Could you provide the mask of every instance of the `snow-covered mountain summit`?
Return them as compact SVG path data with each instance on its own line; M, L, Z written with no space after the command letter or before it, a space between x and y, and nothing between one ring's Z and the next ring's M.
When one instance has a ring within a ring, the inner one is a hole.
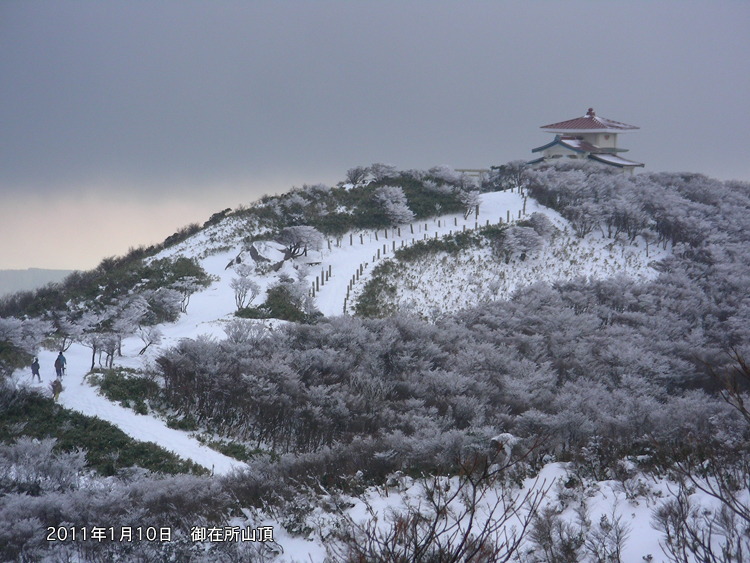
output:
M50 417L75 411L107 419L132 436L193 460L214 475L160 477L120 464L120 450L107 453L112 478L86 473L80 455L21 440L2 447L0 520L33 524L7 528L5 544L60 557L67 545L34 543L34 523L81 526L96 519L127 527L133 514L156 527L159 518L173 524L175 541L169 545L89 545L77 552L82 561L134 548L145 561L177 553L186 560L207 561L225 551L236 559L360 560L409 545L444 553L467 545L537 563L571 552L574 560L679 560L680 537L699 538L686 562L708 546L745 550L748 415L743 398L750 338L750 191L747 185L685 174L616 175L593 166L563 163L531 172L508 166L480 185L445 168L400 173L379 164L368 183L356 178L337 187L307 186L213 218L175 234L166 244L104 261L97 270L72 276L63 285L1 302L0 357L6 369L38 352L44 384L53 378L54 347L66 349L67 366L58 405L25 394L26 369L16 371L0 405L17 418L2 431L9 443L39 423L19 419L18 404L31 416L43 405ZM265 534L272 526L275 543L221 543L235 528ZM83 424L68 416L59 431Z

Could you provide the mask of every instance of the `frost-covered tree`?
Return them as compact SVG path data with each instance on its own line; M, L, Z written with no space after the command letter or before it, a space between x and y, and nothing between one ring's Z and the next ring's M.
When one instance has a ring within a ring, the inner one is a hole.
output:
M145 298L149 305L149 313L144 320L144 324L152 325L164 322L173 322L178 319L183 306L184 294L175 289L162 287L156 290L150 290L142 291L141 295Z
M369 173L369 168L362 166L358 166L349 169L346 174L346 181L354 185L357 185L364 182L367 177Z
M408 223L414 219L414 213L409 209L406 197L402 188L398 186L383 186L376 189L373 195L374 202L385 212L388 219L392 224L401 224Z
M282 244L285 248L285 258L293 258L301 256L308 250L320 250L323 245L323 236L316 228L309 226L293 226L282 229L275 239L277 243Z
M252 303L252 301L260 294L260 287L256 282L244 276L231 279L230 286L234 291L236 305L239 310Z
M481 203L481 193L477 190L471 190L467 191L461 191L458 195L459 200L463 208L464 219L467 219L472 213L476 213L478 218L478 210Z
M455 186L459 186L461 182L461 175L455 171L452 167L445 165L439 165L429 169L428 173L435 179Z
M158 346L161 342L163 337L162 331L158 327L149 326L145 327L140 327L138 330L138 335L145 345L138 353L140 355L144 354L150 346L154 345Z
M494 168L490 178L496 189L501 189L504 191L508 189L520 189L526 184L526 172L529 168L525 160L515 160L501 166Z
M557 230L546 214L537 212L531 214L528 220L531 226L537 234L546 240L548 240Z
M437 182L433 180L425 180L423 183L424 188L429 191L437 193L443 195L449 195L453 193L456 188L450 184L442 182Z
M398 175L396 167L391 165L380 163L374 163L369 167L369 171L374 180L374 181L378 182L386 180L394 177Z
M264 337L266 333L266 328L262 323L241 319L233 319L224 326L224 331L229 342L236 345L240 345L256 343Z
M500 245L500 249L504 256L506 263L514 256L519 255L524 255L539 250L544 244L544 240L533 228L527 227L519 227L513 226L504 231Z
M13 317L0 318L0 375L8 376L16 369L30 363L32 356L36 354L42 342L52 330L52 326L50 322L37 319L20 320Z
M196 292L205 287L206 283L202 282L193 276L186 276L174 282L170 286L171 289L178 291L181 295L180 308L180 312L186 313L189 303L191 295Z
M115 305L112 320L110 324L110 329L115 335L118 341L117 350L119 355L121 355L121 344L123 339L131 335L136 333L148 315L150 307L146 299L142 295L134 294L119 300Z
M78 321L78 323L82 330L78 342L84 346L91 349L92 353L90 371L94 370L97 354L101 356L102 352L106 351L110 346L113 335L106 327L110 325L112 321L112 314L114 314L114 308L101 313L90 311L85 312ZM116 342L111 348L116 349Z
M56 348L64 352L68 350L72 344L80 338L83 328L77 321L71 319L71 312L55 312L53 321L56 331L54 336Z

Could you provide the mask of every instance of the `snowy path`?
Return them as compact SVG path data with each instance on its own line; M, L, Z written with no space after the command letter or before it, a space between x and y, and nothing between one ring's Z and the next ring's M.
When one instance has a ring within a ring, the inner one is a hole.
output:
M68 373L63 379L63 389L59 401L61 405L89 416L96 416L115 425L136 440L154 443L184 458L189 459L218 474L225 474L243 463L200 444L196 439L189 436L187 432L168 428L162 420L146 415L138 415L132 410L111 402L98 394L96 389L82 380L90 365L90 351L79 345L74 345L65 353L68 364ZM54 378L53 366L57 353L41 350L39 357L43 382L41 386L47 389ZM20 370L15 377L28 381L29 375Z
M366 282L376 263L392 256L394 246L400 248L404 245L410 245L418 240L439 237L489 224L496 225L501 221L505 224L509 218L513 221L518 221L520 212L522 216L527 216L535 211L543 211L549 215L549 210L538 205L535 200L528 199L526 206L526 215L523 215L524 199L519 193L506 191L482 194L479 217L472 216L465 220L462 214L445 215L436 220L429 219L400 226L401 237L397 230L389 229L386 237L383 230L378 231L378 238L368 232L361 237L358 233L354 233L351 238L348 234L343 237L342 246L323 251L321 266L315 268L309 281L313 285L316 276L321 276L322 271L331 267L331 278L315 292L316 302L320 311L327 316L341 315L344 311L344 302L349 284L362 264L364 274L356 281L353 288L361 288ZM348 300L347 307L352 304Z

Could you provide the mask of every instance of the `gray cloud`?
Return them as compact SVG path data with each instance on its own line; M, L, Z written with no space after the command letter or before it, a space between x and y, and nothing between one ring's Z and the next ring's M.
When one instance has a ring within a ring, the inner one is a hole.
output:
M20 191L56 197L87 192L126 192L146 203L153 198L193 197L211 186L237 183L238 203L290 181L339 181L347 167L381 160L406 168L448 164L475 168L531 156L530 150L548 139L539 126L581 115L592 105L600 115L643 127L623 141L633 159L647 163L647 170L693 170L724 178L750 179L745 143L750 95L749 5L745 3L625 2L301 2L54 2L2 2L0 12L0 195L9 199Z

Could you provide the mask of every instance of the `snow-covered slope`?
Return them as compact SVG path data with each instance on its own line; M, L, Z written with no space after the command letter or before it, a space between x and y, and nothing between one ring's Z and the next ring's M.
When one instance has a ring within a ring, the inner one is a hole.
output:
M303 260L287 260L279 271L251 276L262 290L254 305L259 305L267 288L283 274L302 281L314 292L314 304L326 316L352 312L354 302L379 262L393 258L394 250L419 241L526 217L537 211L546 215L559 231L538 254L523 261L514 259L508 264L496 259L489 248L476 248L454 256L435 254L403 267L395 303L428 317L435 311L447 313L494 299L507 299L516 289L540 281L550 282L580 277L606 277L622 273L646 281L657 274L648 264L663 257L669 252L651 247L648 258L644 246L616 243L593 232L583 239L575 237L566 221L558 214L515 192L484 193L478 218L449 215L388 230L353 232L336 241L327 241L321 252L312 252ZM136 336L123 340L122 356L115 359L117 365L141 370L163 350L183 339L205 335L216 338L224 337L224 327L236 310L234 291L229 285L237 273L229 263L244 249L248 226L233 216L160 253L157 258L181 255L196 258L214 280L211 286L193 295L186 312L175 323L159 326L164 336L160 346L150 348L144 356L137 355L143 344ZM141 415L108 401L84 380L91 362L91 351L76 343L67 353L68 370L60 400L65 407L108 420L136 439L150 441L218 473L227 473L242 463L203 446L188 432L170 429L164 421L149 415ZM650 499L627 499L618 484L608 482L590 490L586 501L592 520L615 513L630 527L631 540L624 560L638 560L659 552L658 535L650 528ZM311 543L288 535L274 522L277 531L276 540L283 545L288 559L321 561L325 553L322 542ZM373 488L365 496L376 513L384 514L400 502L398 495L385 496ZM40 353L45 388L54 376L54 352ZM549 465L542 474L555 488L564 475L563 465ZM282 255L277 244L270 242L256 244L262 253L277 259ZM352 518L366 517L364 501L353 499ZM572 521L576 513L571 506L565 508L565 517ZM271 329L281 321L256 321ZM15 377L26 380L29 374L18 372ZM662 484L653 484L657 493ZM251 259L245 252L243 263Z
M543 212L558 230L544 245L541 250L521 259L514 257L508 263L498 258L489 245L463 251L454 256L444 252L425 256L413 262L398 264L386 280L396 286L396 293L389 304L394 309L412 311L427 319L437 315L449 314L490 301L510 298L516 290L537 282L555 283L580 277L602 279L618 275L624 275L643 281L655 278L658 273L652 266L669 254L667 250L652 244L647 253L640 236L633 244L608 238L598 231L590 233L583 238L574 235L567 221L557 213L529 201L526 213ZM514 194L493 193L483 195L487 206L496 211L504 204L512 207ZM354 288L352 301L356 301L365 285L359 282Z
M328 241L320 252L311 252L303 259L286 261L280 271L252 277L262 289L254 305L261 301L265 290L283 274L303 280L311 290L316 286L314 304L326 316L343 314L345 302L350 313L352 304L378 263L392 258L394 250L427 238L435 238L484 225L517 220L536 212L545 213L560 232L538 256L522 262L515 260L508 265L494 259L488 249L477 249L454 258L443 254L429 257L408 269L400 279L397 304L420 312L426 317L436 311L444 313L475 305L487 300L507 298L516 289L538 281L553 281L581 276L605 277L620 273L646 280L657 273L648 264L663 257L667 252L652 248L647 259L644 246L614 244L599 233L592 233L582 240L573 236L567 222L558 214L513 191L483 194L479 218L448 215L387 230L353 232L338 241ZM184 339L202 335L223 339L225 323L232 319L236 308L231 282L236 275L234 267L226 267L246 246L243 241L249 227L233 216L160 253L156 258L181 255L196 258L215 281L207 288L193 295L187 310L175 323L159 326L164 336L160 347L153 347L143 356L137 356L143 344L136 336L123 340L123 357L116 358L116 364L140 370L162 350ZM202 445L187 432L169 429L163 421L147 415L138 415L101 397L84 379L90 365L90 350L75 343L68 352L68 375L65 379L61 402L66 407L110 421L135 438L153 442L219 473L226 472L240 463ZM54 375L54 353L42 351L40 358L47 385ZM277 244L270 242L255 244L264 253L278 259L281 255ZM279 321L257 321L271 328ZM16 377L27 378L27 374L19 372Z

